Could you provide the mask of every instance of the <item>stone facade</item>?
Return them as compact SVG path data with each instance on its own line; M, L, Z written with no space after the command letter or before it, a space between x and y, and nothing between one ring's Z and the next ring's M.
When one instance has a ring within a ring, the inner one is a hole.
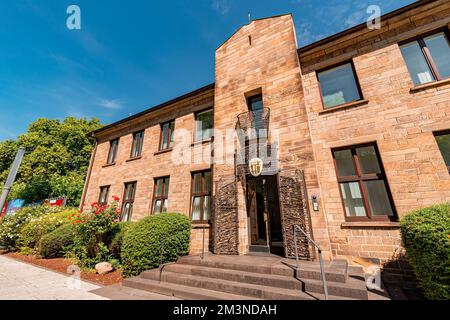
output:
M355 256L390 259L401 243L398 226L357 223L346 223L332 157L331 148L374 142L377 144L397 212L399 217L416 208L450 201L450 177L432 132L450 128L450 83L433 84L420 90L411 90L414 86L397 43L449 25L450 19L450 3L446 1L434 1L382 22L381 30L364 29L308 50L299 50L306 105L313 144L314 156L321 192L321 209L326 215L331 246L334 258ZM368 102L362 105L342 110L323 111L316 71L349 59L353 61L363 96Z
M426 0L382 19L381 29L356 28L298 50L292 16L286 15L256 20L241 28L216 50L215 84L108 127L96 133L98 143L94 152L84 194L85 203L98 201L100 186L111 186L110 195L123 196L125 182L137 181L133 220L150 215L155 177L170 176L169 211L190 214L191 172L212 168L214 211L211 223L193 227L191 253L200 253L204 241L208 249L220 254L247 254L250 246L249 231L250 219L247 212L245 183L236 170L235 153L239 146L237 139L229 141L225 132L235 130L238 114L248 111L247 97L262 93L264 107L270 108L269 143L278 145L278 160L279 180L293 179L294 184L280 184L280 199L284 246L288 256L292 255L291 220L301 224L321 246L326 258L351 258L356 256L389 260L401 247L398 222L346 222L331 149L367 143L376 143L384 169L398 218L411 210L428 205L450 201L450 176L432 133L450 129L450 81L445 80L418 87L414 86L397 43L434 30L450 28L450 2L443 0ZM324 110L316 71L351 59L354 66L364 101L339 108ZM198 144L193 143L195 113L214 106L214 139ZM175 119L174 150L158 153L161 123ZM144 128L145 134L142 158L129 161L133 133ZM119 137L120 141L117 162L113 165L105 165L111 139ZM318 198L318 210L313 210L312 195ZM193 160L195 151L202 161L179 161L180 157L186 160Z

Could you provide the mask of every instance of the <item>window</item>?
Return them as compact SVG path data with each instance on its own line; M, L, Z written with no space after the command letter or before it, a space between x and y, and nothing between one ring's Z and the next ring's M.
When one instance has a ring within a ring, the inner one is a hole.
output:
M252 115L253 127L256 131L256 138L259 139L259 138L264 136L264 132L259 131L264 129L264 109L263 98L262 94L258 94L258 95L248 97L247 100L248 109L252 112Z
M423 37L400 46L403 56L408 68L410 74L415 85L419 85L450 77L450 46L447 35L443 31L429 36Z
M206 171L202 172L192 173L192 180L191 193L192 203L191 210L192 220L195 221L205 222L209 220L211 216L211 190L212 178L211 171Z
M132 214L133 212L133 206L135 197L136 187L136 182L132 182L130 183L126 183L125 186L122 209L121 217L121 221L131 221Z
M117 154L119 142L119 139L115 139L115 140L110 141L110 147L107 160L107 164L114 164L116 161Z
M317 75L320 86L324 108L326 109L352 102L357 101L362 99L362 95L359 89L359 85L357 82L356 74L352 63L350 62L339 66L327 69L318 73Z
M200 141L209 139L212 137L213 129L213 120L214 114L212 109L208 110L197 113L195 117L196 119L195 137L195 141Z
M168 199L169 183L170 179L171 178L167 177L165 178L161 178L155 179L154 191L153 198L153 212L154 214L158 213L167 212L168 206Z
M144 137L144 131L139 131L141 132L134 133L133 138L132 150L131 154L131 158L141 157L142 153Z
M334 150L333 153L341 195L347 220L395 220L395 214L391 197L379 155L376 146L372 144L360 146Z
M110 186L104 186L100 188L100 193L98 203L101 205L106 205L108 202L108 198L109 194Z
M446 131L448 132L436 133L435 136L436 140L446 165L449 172L450 174L450 131Z
M161 125L161 133L160 150L164 150L169 149L173 147L175 121L170 121L172 122L168 122Z

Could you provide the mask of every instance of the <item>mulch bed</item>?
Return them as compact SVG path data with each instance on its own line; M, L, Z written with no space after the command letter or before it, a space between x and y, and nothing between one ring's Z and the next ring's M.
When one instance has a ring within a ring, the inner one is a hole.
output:
M50 259L43 259L37 256L29 255L29 256L11 252L3 255L11 258L30 264L34 265L62 273L68 276L71 275L67 271L68 267L74 264L70 260L62 258ZM95 283L99 285L106 286L116 284L121 282L123 278L122 273L119 269L119 271L115 271L105 275L99 275L94 272L81 271L81 279Z

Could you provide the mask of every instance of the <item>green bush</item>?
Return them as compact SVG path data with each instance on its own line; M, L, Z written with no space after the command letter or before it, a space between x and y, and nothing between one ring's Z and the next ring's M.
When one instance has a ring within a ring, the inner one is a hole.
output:
M74 233L74 227L70 224L64 224L55 230L43 236L40 241L39 250L41 256L47 259L54 258L63 257L68 248L73 245Z
M124 275L127 277L137 275L141 272L150 269L158 267L161 262L161 248L163 248L162 255L162 262L165 263L174 261L180 256L186 255L189 250L191 227L191 222L189 218L184 215L173 213L165 213L148 217L132 225L127 231L124 236L121 254Z
M0 222L0 245L14 251L18 249L19 245L18 241L23 228L30 221L35 218L37 218L46 214L58 212L64 209L56 207L52 207L45 205L41 205L43 206L25 207L16 212L13 216L7 216L3 218Z
M36 218L30 220L21 230L18 241L18 245L25 247L34 248L38 245L40 240L42 236L49 233L53 231L62 225L69 223L68 217L77 212L75 209L58 212L45 214Z
M450 204L444 204L418 210L405 216L401 222L401 229L403 244L406 250L408 260L413 268L417 278L419 286L423 289L425 297L432 300L450 299Z
M120 222L115 225L108 236L107 242L109 251L112 257L116 259L120 259L121 250L124 236L128 229L132 226L133 222Z

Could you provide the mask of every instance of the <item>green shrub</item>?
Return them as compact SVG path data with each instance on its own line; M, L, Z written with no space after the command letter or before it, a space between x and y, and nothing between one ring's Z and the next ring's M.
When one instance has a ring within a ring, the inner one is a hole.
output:
M68 248L73 245L74 233L74 227L70 224L64 224L55 230L43 236L40 241L39 250L41 256L48 259L53 258L63 257Z
M64 209L56 207L52 207L45 205L41 205L43 206L25 207L16 212L13 216L7 216L3 218L0 222L0 245L14 251L18 249L19 247L18 241L23 227L31 220L46 214L58 212Z
M408 260L413 268L417 278L419 286L423 289L425 297L435 300L440 299L450 300L450 204L444 204L418 210L405 216L401 222L401 230L403 243L406 250Z
M136 275L143 271L158 267L161 262L161 249L163 246L162 263L174 261L180 256L186 255L189 250L191 227L190 219L184 215L172 213L165 213L148 217L132 225L127 231L124 236L121 254L123 270L126 277Z
M133 222L120 222L115 225L108 236L107 240L109 252L114 259L120 259L121 250L124 236L128 229L132 226Z
M31 219L21 230L18 241L18 245L25 247L34 248L38 245L40 240L42 236L49 233L53 231L62 225L69 223L68 217L77 212L75 209L58 212L45 214L36 218Z

